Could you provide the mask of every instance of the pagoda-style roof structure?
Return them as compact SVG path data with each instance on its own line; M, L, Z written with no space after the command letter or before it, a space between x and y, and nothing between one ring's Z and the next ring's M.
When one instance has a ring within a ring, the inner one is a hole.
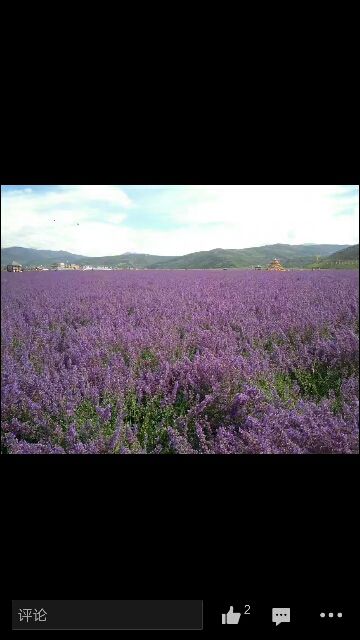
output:
M286 271L286 269L281 265L280 261L276 258L274 258L270 263L267 268L267 270L272 271Z

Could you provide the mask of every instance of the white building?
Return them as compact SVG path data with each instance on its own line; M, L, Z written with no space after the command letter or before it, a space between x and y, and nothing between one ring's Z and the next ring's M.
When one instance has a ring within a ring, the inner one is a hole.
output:
M55 264L51 265L51 270L63 270L67 267L65 267L65 263L53 263Z

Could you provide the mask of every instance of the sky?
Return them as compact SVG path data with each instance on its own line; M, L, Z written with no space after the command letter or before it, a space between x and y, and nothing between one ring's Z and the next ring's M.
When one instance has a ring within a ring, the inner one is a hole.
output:
M37 249L62 250L86 256L118 255L127 252L131 252L173 256L217 248L236 249L279 243L292 244L314 243L321 244L358 244L359 185L250 185L24 185L2 185L1 190L1 247L18 246Z

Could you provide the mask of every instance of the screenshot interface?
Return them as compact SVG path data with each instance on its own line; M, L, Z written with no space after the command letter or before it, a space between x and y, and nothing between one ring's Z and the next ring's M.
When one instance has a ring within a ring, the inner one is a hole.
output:
M320 597L318 606L308 602L298 603L293 606L272 606L278 604L289 605L290 597L284 602L257 602L234 597L230 602L199 600L12 600L12 630L99 630L110 631L133 630L167 630L198 631L199 635L216 630L229 633L227 626L237 627L240 637L255 637L257 632L280 634L285 631L289 635L293 630L304 632L311 630L319 634L337 631L339 638L343 637L344 632L351 627L355 620L355 612L348 602L329 603L324 607Z

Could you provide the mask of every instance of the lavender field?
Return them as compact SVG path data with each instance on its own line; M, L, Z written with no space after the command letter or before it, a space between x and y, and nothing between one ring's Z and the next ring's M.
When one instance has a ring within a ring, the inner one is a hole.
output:
M122 271L118 272L63 272L2 274L2 453L19 454L206 453L358 453L358 272L350 271L251 272L247 271Z

